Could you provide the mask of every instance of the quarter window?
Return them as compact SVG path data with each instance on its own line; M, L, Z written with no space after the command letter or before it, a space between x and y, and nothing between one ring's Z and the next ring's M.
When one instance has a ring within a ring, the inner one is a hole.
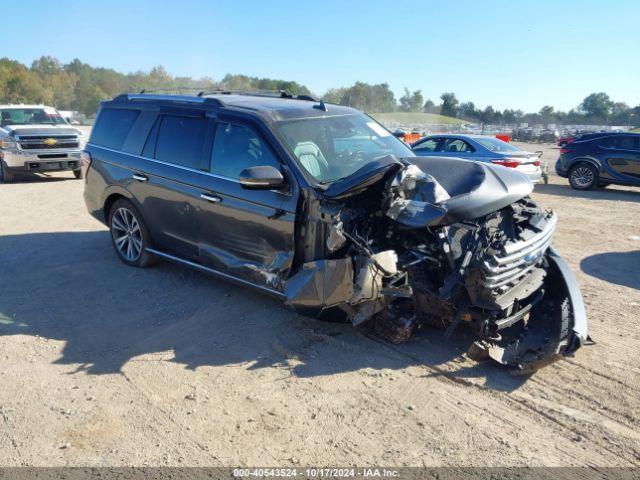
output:
M162 117L158 132L157 142L155 148L155 158L165 162L195 169L200 169L207 121L203 118L198 118L166 115Z
M244 169L254 166L272 166L279 169L280 163L266 144L256 132L246 126L228 123L218 123L215 135L211 160L211 172L222 176L237 179Z
M127 137L140 112L139 110L110 108L106 108L101 110L100 114L92 131L90 142L100 146L106 147L118 150L122 148Z

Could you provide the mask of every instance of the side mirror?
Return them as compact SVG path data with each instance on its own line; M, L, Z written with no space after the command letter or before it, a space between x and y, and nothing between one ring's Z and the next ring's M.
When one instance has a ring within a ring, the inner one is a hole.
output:
M272 166L257 166L244 169L240 174L239 181L243 188L250 189L263 189L265 190L281 188L285 185L285 180L280 171Z

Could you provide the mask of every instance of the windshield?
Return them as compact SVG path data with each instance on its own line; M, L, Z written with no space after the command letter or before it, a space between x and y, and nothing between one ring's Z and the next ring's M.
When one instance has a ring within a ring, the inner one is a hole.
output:
M1 126L12 125L49 124L53 125L58 124L67 124L63 118L55 109L46 107L44 108L20 108L0 109L0 122Z
M277 123L275 128L289 149L308 173L321 183L329 183L350 175L366 164L380 157L391 154L399 158L415 156L408 147L375 121L362 113L353 115L304 119Z
M490 137L480 138L475 137L475 140L482 145L493 152L512 152L519 151L521 150L499 139Z

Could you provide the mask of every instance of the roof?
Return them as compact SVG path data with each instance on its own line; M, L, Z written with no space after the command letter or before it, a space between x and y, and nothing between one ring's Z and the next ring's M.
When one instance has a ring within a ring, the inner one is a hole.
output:
M170 104L176 102L181 104L190 103L202 105L211 105L218 108L248 111L257 113L271 121L287 120L314 117L320 117L357 114L358 110L348 107L331 104L322 104L318 101L314 101L306 99L282 98L274 96L254 95L244 94L207 94L202 96L188 95L124 94L115 97L113 102L128 101L153 101L164 104ZM321 104L326 108L320 108Z

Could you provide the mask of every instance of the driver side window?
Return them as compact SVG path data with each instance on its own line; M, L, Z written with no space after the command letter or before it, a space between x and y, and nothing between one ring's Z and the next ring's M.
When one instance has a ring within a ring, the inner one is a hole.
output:
M260 135L248 126L223 122L219 122L216 129L211 157L210 173L237 180L244 169L255 166L272 166L280 170L280 163Z

